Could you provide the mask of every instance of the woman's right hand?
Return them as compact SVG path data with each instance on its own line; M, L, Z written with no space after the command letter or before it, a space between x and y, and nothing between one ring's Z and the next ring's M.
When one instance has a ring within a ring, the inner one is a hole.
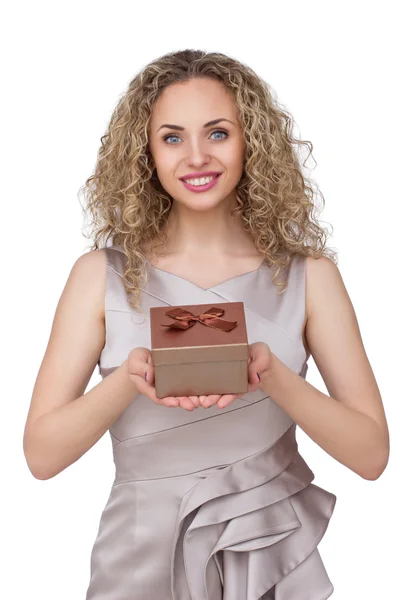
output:
M136 386L139 392L145 395L156 404L171 407L175 407L180 406L190 411L199 406L200 400L198 396L182 397L165 397L161 399L156 396L154 384L154 367L152 363L151 351L147 348L141 347L137 347L130 351L127 359L128 365L129 378Z

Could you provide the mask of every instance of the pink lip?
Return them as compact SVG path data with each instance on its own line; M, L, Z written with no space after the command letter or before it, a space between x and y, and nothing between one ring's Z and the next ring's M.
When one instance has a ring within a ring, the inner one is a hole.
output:
M179 179L183 180L184 179L192 179L210 176L213 176L221 174L220 172L210 171L206 172L196 173L190 173L184 176L179 178Z
M196 186L190 184L182 180L182 182L186 189L190 190L191 191L199 193L199 192L203 192L207 191L212 188L216 185L219 179L220 174L216 174L217 176L207 184Z

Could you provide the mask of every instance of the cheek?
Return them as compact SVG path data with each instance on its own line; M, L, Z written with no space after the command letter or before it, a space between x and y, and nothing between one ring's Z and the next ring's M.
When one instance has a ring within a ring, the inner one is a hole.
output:
M229 170L234 171L240 170L242 167L244 162L245 148L244 144L240 140L235 141L235 143L230 145L223 149L223 156L221 156L221 160L226 166Z
M235 153L230 156L229 168L236 178L236 176L240 175L243 169L244 165L244 154L241 148L240 147Z
M176 160L171 157L170 153L164 152L158 152L154 157L155 165L157 173L157 176L161 184L168 193L173 193L174 188L176 184L176 178L178 171L178 165Z
M158 174L159 173L166 177L173 175L174 171L176 170L177 160L173 153L160 149L153 155Z

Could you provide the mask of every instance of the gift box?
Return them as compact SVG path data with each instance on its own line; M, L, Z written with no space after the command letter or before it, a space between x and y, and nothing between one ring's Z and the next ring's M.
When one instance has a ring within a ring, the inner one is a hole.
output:
M220 394L243 394L248 392L248 342L243 302L230 302L226 303L186 305L170 307L150 307L151 343L152 358L155 371L155 388L157 397Z

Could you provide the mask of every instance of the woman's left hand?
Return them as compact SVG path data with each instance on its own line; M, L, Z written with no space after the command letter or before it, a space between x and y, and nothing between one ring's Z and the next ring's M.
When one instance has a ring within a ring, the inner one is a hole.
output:
M251 392L261 387L261 379L263 375L265 376L271 368L272 358L272 353L268 345L263 342L257 342L249 345L248 376L249 385L247 391Z
M262 342L257 342L249 345L248 372L248 392L254 391L260 387L262 375L268 372L271 367L271 360L272 354L268 345ZM224 408L242 395L236 394L235 395L215 396L200 396L200 403L202 407L207 408L215 404L220 408Z

